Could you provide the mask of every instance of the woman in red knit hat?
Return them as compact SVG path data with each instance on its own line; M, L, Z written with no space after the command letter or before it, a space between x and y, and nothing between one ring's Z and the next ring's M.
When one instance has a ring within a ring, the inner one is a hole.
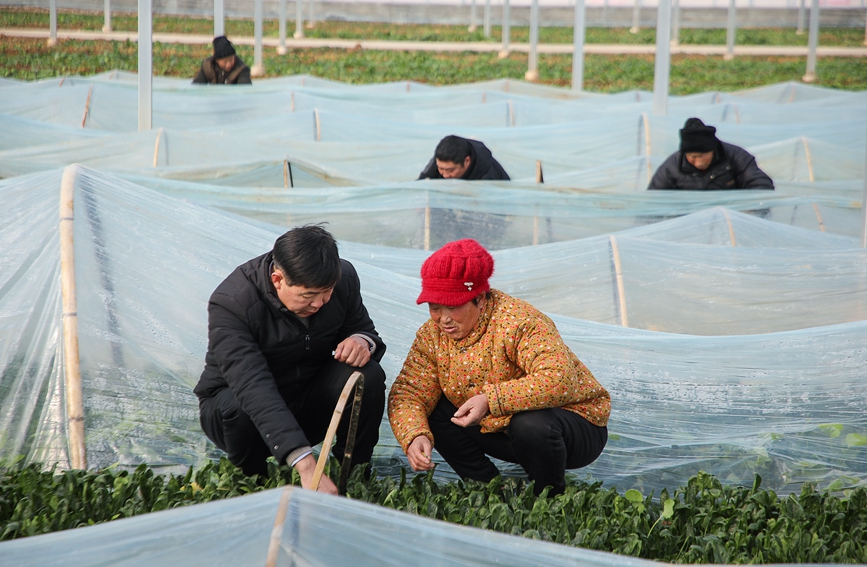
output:
M607 441L607 424L610 411L610 395L565 344L551 319L524 301L490 288L489 281L494 269L494 258L476 240L466 239L447 244L427 259L421 268L422 291L416 303L428 303L431 318L420 329L389 394L388 409L390 424L414 471L432 470L431 451L434 447L461 478L488 482L500 473L488 456L522 465L538 494L548 485L551 495L565 491L565 470L587 466L599 457Z

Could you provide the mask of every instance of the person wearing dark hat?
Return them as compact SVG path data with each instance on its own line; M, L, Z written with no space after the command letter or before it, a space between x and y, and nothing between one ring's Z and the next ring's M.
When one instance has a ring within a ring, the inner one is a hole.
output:
M488 482L500 473L489 457L522 465L538 496L549 485L549 496L565 492L565 471L589 465L599 457L608 439L607 424L611 407L609 394L564 342L551 319L526 302L489 287L489 280L494 270L494 259L477 241L466 239L448 243L428 258L421 267L422 291L416 303L427 303L431 318L419 329L402 368L388 395L388 415L395 437L405 451L411 467L417 471L434 469L430 450L435 449L461 478Z
M491 151L480 141L468 139L453 135L449 135L442 139L436 147L434 156L428 163L420 174L418 179L444 179L485 180L510 180L509 176L501 165L493 156Z
M720 141L715 137L716 127L705 125L699 118L689 118L680 132L681 142L679 151L671 155L657 170L650 181L648 189L715 190L740 189L774 189L774 184L770 177L759 168L753 155L740 147Z
M214 52L213 56L206 58L202 63L199 71L193 80L193 84L252 84L249 68L237 54L232 44L225 36L220 36L213 39Z

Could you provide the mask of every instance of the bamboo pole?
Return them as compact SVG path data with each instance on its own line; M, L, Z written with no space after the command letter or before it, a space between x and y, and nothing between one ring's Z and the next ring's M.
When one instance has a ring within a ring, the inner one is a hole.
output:
M651 138L649 120L647 113L642 113L643 126L645 138L645 146L646 166L648 177L648 182L651 180L653 172L652 171L652 166L650 157L651 155Z
M310 489L314 491L318 489L332 443L334 438L347 401L352 390L355 386L357 381L363 380L363 373L356 371L351 374L346 383L338 399L338 401L322 444L320 454L311 481Z
M515 125L515 115L513 102L510 99L507 103L509 116L509 125L512 127L516 126Z
M318 109L314 109L314 114L315 136L315 141L321 141L321 129L320 118Z
M815 180L813 166L809 147L808 142L806 138L802 136L801 138L804 148L807 162L808 170L809 181L814 182Z
M150 130L152 126L153 103L152 98L153 55L152 51L153 43L152 31L153 25L153 9L152 0L138 0L138 131Z
M501 49L498 54L498 59L503 59L508 57L510 48L509 46L510 40L510 5L509 0L503 0L502 15L502 44Z
M266 567L275 567L278 559L281 539L292 491L297 488L292 485L287 485L283 489L269 543L268 553L266 559Z
M89 107L92 95L93 89L92 83L89 88L82 120L81 125L82 128L86 128L85 127L89 112Z
M622 274L622 270L620 257L616 239L614 235L610 235L609 238L612 256L614 264L617 290L618 299L621 322L622 327L628 327L628 320L624 286Z
M539 241L539 223L538 216L534 216L533 221L533 246L538 245Z
M283 168L284 188L288 188L288 160L284 160Z
M825 232L825 229L822 217L819 210L818 206L814 203L812 205L816 215L819 224L820 230L821 232Z
M429 252L430 248L430 239L431 217L430 202L429 193L426 193L426 205L424 213L423 240L424 250Z
M163 128L162 127L158 129L155 144L153 158L153 166L155 169L158 165L158 162L160 143L163 132Z
M74 240L74 186L79 169L79 165L69 165L63 172L60 191L60 214L59 219L62 307L63 351L64 373L66 392L70 463L71 468L85 470L87 466L84 427L84 413L78 341L77 307L75 279Z
M862 222L861 226L860 243L861 247L867 247L867 160L865 160L864 189L861 205Z
M733 225L729 216L727 209L723 208L722 210L726 221L729 232L732 247L737 247L736 240Z
M536 160L535 180L537 184L543 184L544 180L541 160Z

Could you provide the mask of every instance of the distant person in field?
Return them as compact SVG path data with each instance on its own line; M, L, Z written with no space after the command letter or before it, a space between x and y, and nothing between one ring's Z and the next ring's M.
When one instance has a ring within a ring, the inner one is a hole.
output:
M199 71L193 80L193 84L252 84L250 70L240 57L238 57L232 43L224 36L220 36L213 39L214 52L213 56L206 58L202 63Z
M436 147L435 154L420 174L418 179L453 179L476 180L510 180L509 176L501 165L493 156L490 150L480 141L466 139L455 135L449 135L442 139Z
M671 155L656 171L647 189L712 190L745 189L763 189L774 190L773 180L758 167L754 156L742 148L721 141L715 137L716 127L705 125L699 118L689 118L680 132L681 141L680 150Z

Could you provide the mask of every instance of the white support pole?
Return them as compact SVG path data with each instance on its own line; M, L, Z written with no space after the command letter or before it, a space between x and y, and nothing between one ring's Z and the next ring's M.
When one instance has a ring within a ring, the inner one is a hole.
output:
M470 15L470 24L468 27L468 32L472 33L477 30L477 19L476 0L471 0Z
M214 37L217 37L225 35L225 21L224 0L214 0Z
M293 37L297 39L304 38L303 23L303 0L295 0L296 10L296 14L295 18L296 22L296 28Z
M640 18L641 0L634 0L633 13L633 22L632 26L629 31L634 34L637 34L640 30Z
M653 115L665 116L667 112L667 102L669 87L670 61L670 34L671 12L671 0L659 0L656 34L656 45L653 102Z
M263 62L262 36L263 34L263 0L254 0L254 64L251 68L251 77L261 77L265 74Z
M497 56L501 59L508 57L509 53L510 31L510 5L509 0L503 0L502 15L502 48Z
M799 0L798 19L796 34L801 35L805 32L805 6L806 0Z
M152 58L152 0L138 0L138 131L148 130L152 129L152 75L153 71Z
M728 15L727 29L726 52L723 60L730 61L734 59L734 55L733 50L735 42L736 28L736 5L735 0L729 0Z
M485 3L483 17L483 34L485 38L489 38L491 35L491 0L485 0Z
M314 29L315 25L314 8L314 0L308 0L308 20L306 26L307 29Z
M110 0L104 0L104 24L102 28L103 33L108 33L112 31L111 16L111 11Z
M819 21L819 0L812 0L811 4L808 45L808 52L806 72L801 81L807 83L812 83L817 80L816 71L816 53L818 41Z
M864 191L862 198L861 210L862 214L862 220L860 242L861 247L867 247L867 159L865 159Z
M867 46L867 17L865 17L865 38L863 44L863 45Z
M286 34L286 0L279 0L279 44L276 51L279 55L285 55L287 51L285 42Z
M585 35L585 0L576 0L574 11L574 19L572 75L572 90L579 92L583 90L583 78L584 62L583 58Z
M49 38L47 42L49 47L53 46L57 44L57 0L49 0Z
M525 80L535 82L539 80L539 75L537 67L537 49L539 29L539 9L538 0L532 0L530 15L529 51L528 70L525 74Z
M674 47L679 45L679 39L681 20L681 13L679 7L680 0L674 0L673 5L673 19L671 39L671 43Z

